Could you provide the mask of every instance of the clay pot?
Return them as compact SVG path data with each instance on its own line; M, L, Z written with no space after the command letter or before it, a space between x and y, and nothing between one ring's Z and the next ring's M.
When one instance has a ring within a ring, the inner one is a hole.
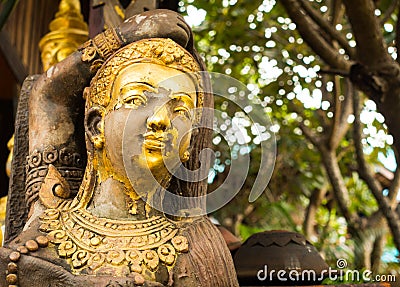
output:
M238 277L241 286L273 286L282 285L286 286L295 285L312 285L319 284L328 274L328 266L319 254L315 247L301 234L287 231L276 230L258 233L249 237L237 251L234 258L234 262Z

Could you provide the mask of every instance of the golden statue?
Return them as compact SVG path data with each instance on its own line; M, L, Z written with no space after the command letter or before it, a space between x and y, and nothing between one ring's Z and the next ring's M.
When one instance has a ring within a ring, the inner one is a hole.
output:
M58 11L49 26L50 32L43 37L39 43L39 47L41 52L41 58L44 72L46 71L53 65L61 61L73 52L88 39L88 29L87 24L83 21L83 17L81 13L80 4L79 0L61 0Z
M9 196L6 244L0 251L0 267L7 270L5 277L0 279L0 286L43 286L42 282L57 286L238 286L230 253L220 233L204 214L204 201L197 199L206 194L206 179L191 180L177 175L180 168L194 174L203 170L208 170L209 162L200 161L200 152L210 145L211 135L209 127L212 122L212 97L207 76L202 72L204 65L193 47L193 39L190 29L179 14L165 10L155 10L132 17L116 28L108 30L85 43L79 50L51 68L22 91L27 90L28 96L21 96L21 102L29 96L29 148L16 141L17 153L13 165L24 156L23 148L28 153L25 174L25 201L27 209L21 208L21 193L12 189ZM20 218L23 226L10 224L13 218ZM174 196L194 200L173 201Z
M14 145L14 134L10 139L7 144L7 147L10 153L7 159L6 166L6 173L8 177L10 176L11 172L12 154L13 149Z

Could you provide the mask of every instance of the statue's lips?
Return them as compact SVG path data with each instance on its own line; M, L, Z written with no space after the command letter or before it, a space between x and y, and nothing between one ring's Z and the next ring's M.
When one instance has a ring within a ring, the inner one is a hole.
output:
M144 136L144 144L145 148L152 150L161 150L165 148L166 144L166 139L163 134L159 136L154 134L155 133L146 133Z

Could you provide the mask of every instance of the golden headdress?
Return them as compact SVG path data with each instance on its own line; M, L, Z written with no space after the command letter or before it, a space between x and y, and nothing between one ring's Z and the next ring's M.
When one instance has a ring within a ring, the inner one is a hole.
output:
M150 39L145 39L132 43L117 51L112 57L108 59L98 71L96 75L92 80L90 90L85 90L85 96L87 100L88 108L95 104L105 107L108 105L111 99L111 93L112 85L119 71L132 64L142 62L155 63L176 69L186 73L192 74L201 89L201 84L200 66L188 51L170 39L166 38L152 38ZM200 107L203 105L203 96L200 90L197 94L197 106Z

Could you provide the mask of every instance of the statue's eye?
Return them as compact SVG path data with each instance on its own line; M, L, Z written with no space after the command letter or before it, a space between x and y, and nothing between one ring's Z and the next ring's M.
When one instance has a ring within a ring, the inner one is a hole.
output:
M147 101L146 97L142 95L131 95L124 99L124 103L129 106L136 107L142 106L146 105Z
M191 114L188 108L184 106L179 106L175 108L174 111L175 114L186 117L186 118L191 119Z

